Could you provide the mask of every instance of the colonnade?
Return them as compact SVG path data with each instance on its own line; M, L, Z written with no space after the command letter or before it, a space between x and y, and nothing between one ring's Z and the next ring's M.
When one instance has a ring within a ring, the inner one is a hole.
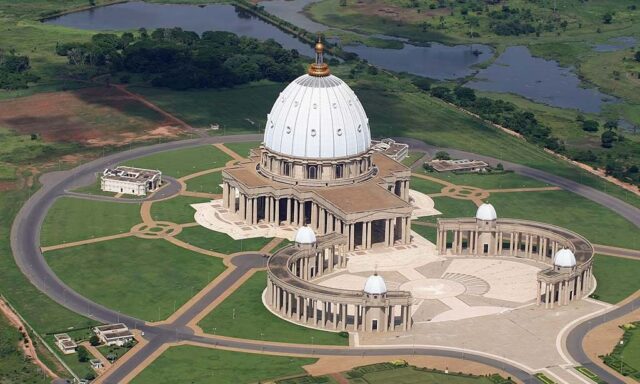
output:
M252 197L246 196L228 183L223 183L223 207L236 214L249 225L255 225L261 223L281 225L292 225L297 227L308 225L319 235L334 233L345 234L348 238L348 250L352 251L356 249L369 249L375 244L382 244L386 246L392 246L397 242L404 244L410 243L411 221L409 216L405 216L365 221L345 222L321 205L312 200L299 200L293 197L275 197L267 195Z
M592 265L583 270L571 271L566 272L570 275L560 278L554 276L548 279L543 277L537 281L537 286L536 305L540 306L543 302L546 309L553 309L555 304L559 306L565 306L572 302L581 298L590 292L593 287L593 279Z

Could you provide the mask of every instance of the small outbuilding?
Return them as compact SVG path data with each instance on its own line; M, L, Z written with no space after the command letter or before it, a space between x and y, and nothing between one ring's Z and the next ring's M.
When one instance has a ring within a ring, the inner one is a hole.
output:
M103 343L109 346L115 345L118 346L122 346L134 340L134 336L125 324L121 323L115 324L110 324L94 327L93 330L96 335L101 341Z
M72 354L76 352L77 344L68 334L64 333L60 334L54 334L55 343L61 351L65 354Z

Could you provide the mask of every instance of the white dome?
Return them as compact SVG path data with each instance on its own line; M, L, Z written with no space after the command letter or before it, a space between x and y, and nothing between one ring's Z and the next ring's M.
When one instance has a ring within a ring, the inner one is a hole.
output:
M316 237L314 231L310 228L306 226L301 226L297 231L295 237L295 243L302 244L311 244L316 243Z
M267 117L264 139L264 145L272 151L292 157L311 158L337 158L353 156L367 151L371 144L371 136L367 117L363 108L357 97L350 87L336 76L311 76L306 74L292 81L280 94Z
M386 284L384 280L380 275L374 274L367 279L364 288L364 292L370 294L383 294L387 292Z
M476 214L476 219L488 221L495 220L497 219L497 214L494 207L491 204L485 203L478 207Z
M576 266L576 259L574 253L569 249L564 248L558 251L557 251L554 257L554 265L560 267L572 267Z

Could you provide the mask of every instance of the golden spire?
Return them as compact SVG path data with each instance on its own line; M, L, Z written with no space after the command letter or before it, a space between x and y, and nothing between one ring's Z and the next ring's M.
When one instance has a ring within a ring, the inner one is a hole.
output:
M321 77L330 75L330 72L328 64L324 63L324 46L321 40L321 36L322 35L318 34L318 39L315 45L316 58L314 63L309 66L308 74L312 76Z

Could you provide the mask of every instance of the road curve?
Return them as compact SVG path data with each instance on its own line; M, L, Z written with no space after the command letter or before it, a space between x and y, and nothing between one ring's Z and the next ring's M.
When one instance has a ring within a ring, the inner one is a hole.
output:
M353 356L418 354L451 357L460 357L462 353L446 349L417 347L413 348L327 348L267 343L261 346L247 341L209 336L197 336L183 325L193 313L188 314L172 327L167 325L157 326L150 325L139 319L119 313L87 299L65 285L48 266L40 250L40 229L46 213L57 198L79 185L87 184L87 180L103 169L125 161L163 151L193 147L204 144L255 141L260 141L263 135L238 135L213 137L172 142L139 148L110 155L87 163L68 171L50 173L41 178L43 185L23 206L16 217L11 230L11 245L13 254L19 268L36 287L55 301L75 312L106 323L120 321L144 331L150 343L112 374L107 382L123 377L157 347L163 343L179 339L255 351L321 355L349 355ZM520 165L502 161L506 166L517 172L564 188L610 208L640 226L640 210L594 189L551 174ZM483 355L465 352L464 357L468 360L475 361L502 369L525 383L536 383L531 374L517 367ZM480 158L495 165L499 160L450 149L444 149L456 156ZM416 148L431 152L441 149L410 139L401 139ZM571 338L574 347L581 351L580 333L576 333L577 341ZM246 271L253 263L237 265L238 273ZM615 313L620 316L631 311L631 307L624 306ZM211 300L217 296L213 291L202 300ZM593 326L583 323L580 329L588 331ZM616 379L608 382L614 384L622 382ZM623 214L614 208L628 210ZM225 280L239 275L234 273ZM587 358L577 361L588 363ZM568 338L567 347L572 350ZM224 288L223 280L219 289Z

